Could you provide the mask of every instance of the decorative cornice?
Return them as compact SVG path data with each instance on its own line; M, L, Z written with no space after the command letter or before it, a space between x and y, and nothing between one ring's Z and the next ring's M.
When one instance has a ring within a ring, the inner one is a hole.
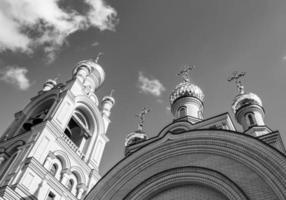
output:
M286 174L285 170L286 164L286 157L278 151L270 146L250 136L243 135L236 132L221 130L195 130L175 135L169 132L164 137L159 140L155 141L122 160L109 171L98 183L94 190L92 190L86 199L90 199L88 197L93 197L93 199L109 199L116 191L120 191L120 188L131 180L139 173L143 170L155 165L155 164L173 157L183 156L195 154L200 154L215 155L235 161L250 169L263 179L264 183L277 195L278 199L286 199ZM148 174L148 176L152 176L152 174ZM168 168L170 166L164 166Z

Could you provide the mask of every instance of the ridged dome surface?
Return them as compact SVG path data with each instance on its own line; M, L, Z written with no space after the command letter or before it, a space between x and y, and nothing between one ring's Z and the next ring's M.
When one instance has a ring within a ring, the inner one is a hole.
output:
M189 82L185 81L177 85L175 89L172 92L169 100L171 105L178 99L182 97L194 97L198 99L203 102L205 97L205 96L202 90L197 86Z
M234 100L233 105L232 103L232 108L234 112L234 113L242 107L248 105L257 105L262 107L262 102L260 98L256 94L252 93L244 93L246 94L241 94L237 96L236 97Z
M125 141L125 147L130 146L128 145L136 144L147 139L148 139L147 135L143 132L139 130L132 132L127 135Z

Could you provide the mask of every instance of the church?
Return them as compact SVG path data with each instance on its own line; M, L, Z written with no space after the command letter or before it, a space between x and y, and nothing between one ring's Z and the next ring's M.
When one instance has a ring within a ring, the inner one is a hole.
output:
M20 200L24 199L41 200L75 200L79 199L94 200L220 200L286 200L286 136L270 129L264 121L265 111L261 100L258 95L251 92L246 92L240 80L244 73L236 73L228 80L236 83L239 92L232 101L233 120L229 113L223 113L219 115L205 118L203 113L205 96L200 87L194 84L189 75L190 67L180 73L183 79L171 93L169 99L173 120L153 137L149 139L144 128L144 119L149 110L144 108L139 116L139 122L138 129L128 134L125 143L125 153L120 161L101 177L98 171L105 146L108 141L107 133L110 122L111 110L115 103L114 99L111 94L99 99L96 92L105 80L105 73L102 67L94 60L85 60L78 63L73 70L71 79L64 84L51 80L46 81L43 87L24 109L15 114L15 119L0 139L0 200ZM235 120L241 127L241 132L236 125Z
M258 95L251 92L246 92L240 78L246 73L234 73L229 81L235 81L239 93L234 97L231 108L236 119L232 119L229 113L223 113L219 115L207 118L203 117L205 95L199 86L195 85L190 78L188 69L182 71L183 81L177 85L170 95L169 101L174 120L153 137L148 138L142 124L144 117L148 110L144 109L141 114L141 120L137 130L127 135L125 145L125 157L103 176L84 200L210 200L286 200L286 163L285 148L286 140L285 136L277 131L272 131L264 122L265 111L261 100ZM238 131L233 120L241 126L242 131Z

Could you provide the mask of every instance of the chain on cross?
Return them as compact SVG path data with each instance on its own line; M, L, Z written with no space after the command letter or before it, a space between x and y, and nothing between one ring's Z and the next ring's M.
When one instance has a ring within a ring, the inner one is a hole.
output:
M148 109L144 107L139 114L136 114L136 116L138 119L138 129L139 131L143 131L143 128L146 114L150 112L152 110L148 108Z
M244 86L242 84L241 78L245 76L246 74L246 72L240 72L234 71L236 72L233 72L231 77L228 80L228 82L230 82L234 81L240 94L244 94Z
M194 65L191 66L185 65L185 68L178 73L177 75L182 77L185 82L190 82L191 80L191 71L196 68L195 67Z

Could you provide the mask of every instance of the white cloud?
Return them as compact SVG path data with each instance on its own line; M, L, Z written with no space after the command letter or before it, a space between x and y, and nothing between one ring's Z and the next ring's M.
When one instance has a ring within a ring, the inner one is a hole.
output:
M87 9L81 13L70 5L66 8L59 7L60 0L0 0L0 23L2 27L0 34L0 52L8 50L15 51L19 51L27 53L32 53L35 47L43 47L44 51L52 58L54 57L54 52L62 46L66 42L66 38L73 33L80 30L85 30L91 27L96 27L101 30L113 30L115 25L116 17L117 13L113 8L109 6L102 0L85 0L77 2L85 5Z
M162 92L164 92L166 90L162 83L159 80L155 79L149 79L149 78L144 76L142 72L139 72L138 81L138 86L140 90L140 92L144 92L143 93L152 95L157 97L161 96Z
M1 80L7 83L11 84L15 86L21 90L27 90L30 86L30 82L26 75L28 71L27 69L23 67L13 66L8 66L5 70L1 70L0 73L0 80Z

